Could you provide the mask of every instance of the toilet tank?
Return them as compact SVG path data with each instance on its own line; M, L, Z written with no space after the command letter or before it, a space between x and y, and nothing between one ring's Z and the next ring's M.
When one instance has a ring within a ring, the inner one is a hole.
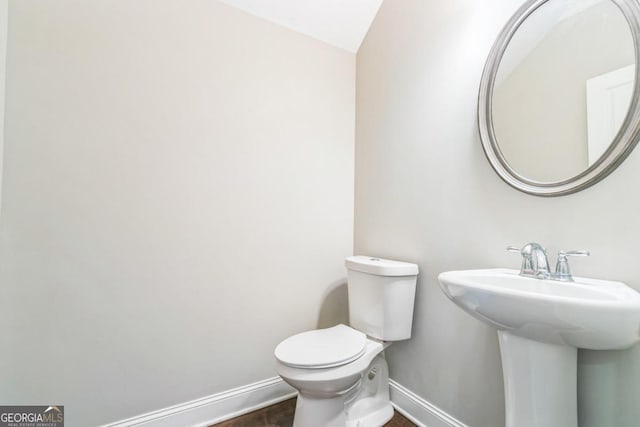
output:
M395 341L407 339L411 337L413 313L418 266L415 264L389 260L366 256L351 256L346 259L345 264L347 269L349 310L350 326L372 337L386 341Z

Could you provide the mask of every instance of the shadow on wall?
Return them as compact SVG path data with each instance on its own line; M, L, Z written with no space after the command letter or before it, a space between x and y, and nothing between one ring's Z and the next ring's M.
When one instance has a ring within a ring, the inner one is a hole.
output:
M342 279L342 280L334 282L327 288L318 315L317 328L326 328L334 326L341 323L347 325L349 320L348 309L348 296L346 279Z

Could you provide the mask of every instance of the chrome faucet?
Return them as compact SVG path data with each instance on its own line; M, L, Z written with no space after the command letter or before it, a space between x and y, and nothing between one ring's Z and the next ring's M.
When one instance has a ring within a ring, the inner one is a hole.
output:
M528 243L522 249L512 246L507 247L507 250L513 252L519 252L522 256L522 262L520 275L528 277L543 279L549 279L551 276L546 250L538 243Z
M522 263L520 275L527 277L531 277L541 279L549 279L567 282L574 281L567 260L567 256L590 256L589 251L580 250L570 251L559 251L556 265L555 272L551 273L547 256L546 251L540 244L531 242L520 249L516 247L512 246L507 247L507 251L518 252L522 255Z

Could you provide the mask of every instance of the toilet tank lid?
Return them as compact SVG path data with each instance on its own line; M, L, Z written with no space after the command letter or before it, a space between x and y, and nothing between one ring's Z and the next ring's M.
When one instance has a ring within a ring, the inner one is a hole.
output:
M347 269L381 276L413 276L418 274L418 267L416 264L379 258L359 255L360 256L351 256L346 258L345 265Z

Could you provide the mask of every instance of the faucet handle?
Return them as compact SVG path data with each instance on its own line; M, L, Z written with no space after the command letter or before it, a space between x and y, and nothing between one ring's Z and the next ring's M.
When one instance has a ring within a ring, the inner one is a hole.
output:
M578 250L564 251L562 250L558 252L558 258L565 258L568 256L590 256L590 252L586 250Z
M506 250L510 252L515 252L519 253L522 257L522 262L521 267L520 274L523 274L523 272L533 272L533 262L530 251L531 247L529 243L522 248L519 248L513 245L507 246Z
M558 252L558 257L554 277L555 280L566 281L570 282L574 280L573 279L569 266L567 258L569 256L578 256L582 257L586 256L590 256L590 252L585 250L581 250L563 251L562 250Z

